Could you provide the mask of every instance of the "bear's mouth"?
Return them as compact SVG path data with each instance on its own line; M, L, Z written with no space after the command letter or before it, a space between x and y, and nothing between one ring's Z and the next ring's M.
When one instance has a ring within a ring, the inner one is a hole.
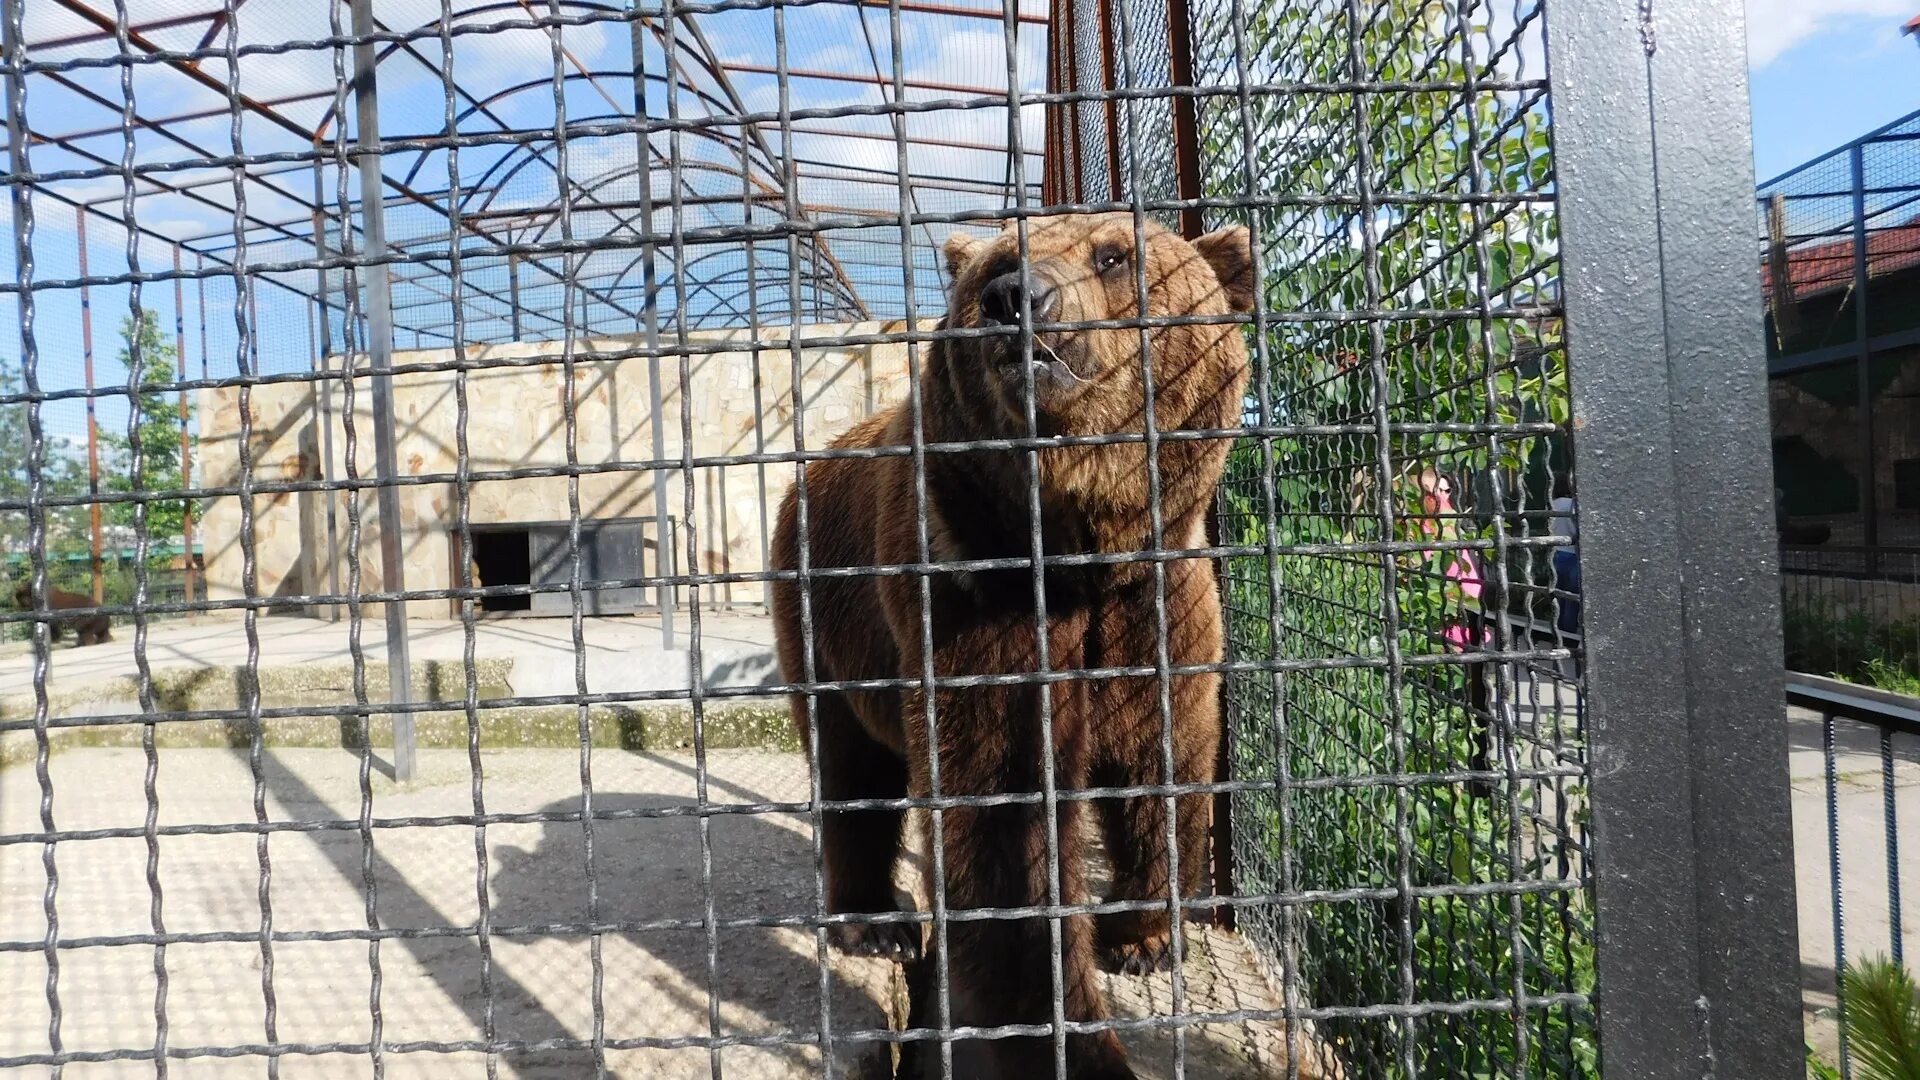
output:
M1072 346L1064 344L1057 346L1037 334L1033 339L1033 347L1030 360L1023 357L1022 351L1017 344L1009 342L996 357L996 367L1000 375L1017 391L1024 386L1030 370L1033 386L1037 392L1048 393L1067 389L1091 381L1072 364Z

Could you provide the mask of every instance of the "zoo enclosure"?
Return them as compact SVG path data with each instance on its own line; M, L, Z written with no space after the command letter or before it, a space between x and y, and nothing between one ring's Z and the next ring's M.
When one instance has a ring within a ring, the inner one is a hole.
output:
M458 602L469 640L477 607L493 597L562 596L577 629L596 590L684 588L696 672L703 602L770 577L715 561L701 536L704 477L752 473L757 502L826 452L806 428L814 353L869 372L885 347L910 371L943 306L938 235L1081 207L1158 217L1188 233L1236 219L1256 226L1265 289L1250 323L1256 375L1207 554L1220 561L1229 621L1227 781L1190 790L1225 796L1222 890L1190 910L1230 912L1282 988L1274 1007L1231 1018L1165 1009L1138 1028L1316 1020L1362 1074L1617 1075L1774 1075L1798 1061L1783 795L1754 777L1781 777L1768 553L1737 537L1763 536L1754 403L1731 393L1756 371L1736 233L1740 177L1684 166L1692 154L1743 162L1737 21L1723 4L1545 6L1075 3L1047 11L919 4L463 5L380 22L371 3L264 11L235 1L198 16L59 3L86 25L30 28L26 3L5 5L15 308L29 449L5 511L24 518L35 587L47 582L50 511L126 506L143 557L166 503L224 499L240 556L235 594L159 603L143 580L116 616L238 611L251 635L261 615L345 607L354 628L383 606L394 682L382 701L356 652L356 715L404 726L417 712L454 711L466 720L477 805L436 825L484 832L482 717L519 704L579 710L580 809L540 816L593 834L591 709L684 701L705 786L703 715L741 694L701 687L638 696L576 687L531 701L448 693L423 700L407 684L405 604ZM249 695L239 709L52 715L40 669L34 716L4 726L33 739L42 821L5 843L46 852L44 934L5 945L45 960L46 1040L0 1060L21 1065L299 1053L324 1057L591 1052L595 1062L674 1047L895 1042L908 1034L795 1027L758 1035L609 1032L597 993L592 1030L533 1047L495 1033L386 1046L376 987L365 1038L289 1046L274 1035L210 1047L171 1043L161 978L150 1045L67 1046L57 959L79 949L188 944L162 924L100 939L61 937L54 856L94 840L59 828L47 759L65 732L134 726L156 771L156 729L213 719L239 724L258 777L270 728L302 711ZM486 485L558 480L572 559L567 583L491 585L454 560L444 586L408 579L399 540L415 496L438 488L464 541ZM126 492L53 492L48 418L118 401L131 431L150 409L138 388L235 409L230 476L144 475L134 437ZM175 328L192 325L177 285L207 290L219 360L192 379L184 329L158 378L130 334L128 387L87 386L58 364L62 307L118 289L132 317L173 290ZM637 490L685 549L684 571L599 578L580 554L596 477ZM562 460L477 464L474 385L503 372L554 378ZM698 448L692 393L703 361L742 355L751 394L792 399L787 432L771 438L757 397L747 447ZM498 928L487 917L422 933L587 939L697 929L714 942L769 917L825 935L824 911L715 915L709 883L702 917L669 925L544 920ZM322 504L299 521L349 537L339 586L313 573L261 587L259 521L308 495ZM911 26L933 18L989 27L986 49L998 86L911 74ZM580 370L644 369L645 415L596 460L579 453L593 389L574 389ZM436 378L456 413L446 466L409 465L395 400ZM125 239L124 268L68 267L40 209L74 204ZM324 444L256 460L254 405L285 389ZM818 69L792 63L809 25L853 13L868 51ZM519 41L542 68L516 83L468 54L488 41ZM156 119L135 90L182 78L213 98ZM264 905L258 925L214 934L260 945L272 1002L271 951L311 932L276 930ZM365 785L358 820L312 824L374 841L391 828ZM726 24L775 50L773 65L720 52L708 34ZM198 234L142 210L184 202L231 219ZM106 111L93 126L41 129L65 94ZM568 39L628 43L621 70L595 70ZM316 931L376 947L386 939L370 894L366 924ZM406 69L436 112L382 106ZM867 378L866 407L912 394L908 381ZM148 790L150 851L209 825L158 826ZM795 91L818 83L862 86L855 100L823 103ZM1577 523L1582 589L1556 565ZM288 83L266 100L247 81L255 64ZM819 800L726 813L824 814ZM224 147L183 134L195 120L224 129Z
M1793 669L1862 681L1911 694L1920 691L1920 587L1913 576L1920 543L1920 332L1913 288L1920 265L1920 165L1915 164L1920 117L1908 115L1758 186L1775 477L1778 490L1788 662Z

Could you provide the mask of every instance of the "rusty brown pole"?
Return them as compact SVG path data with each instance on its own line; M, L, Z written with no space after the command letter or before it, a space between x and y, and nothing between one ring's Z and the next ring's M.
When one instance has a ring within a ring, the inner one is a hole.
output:
M176 243L173 250L175 277L175 303L176 355L178 378L183 385L179 391L178 411L180 428L181 482L183 492L191 489L191 467L188 396L184 384L188 379L184 342L184 302L181 275L182 265L180 249ZM183 557L185 569L185 602L193 602L197 573L194 562L194 506L190 496L183 499Z
M1100 75L1107 118L1108 167L1109 187L1106 198L1115 201L1121 200L1124 190L1121 165L1122 159L1120 141L1120 112L1116 92L1115 62L1117 46L1114 33L1115 20L1110 0L1098 0L1098 19L1100 23L1102 68Z
M79 274L83 281L80 289L84 376L86 397L91 539L91 591L93 603L100 606L104 599L102 525L99 482L98 444L91 322L90 291L84 280L87 276L86 209L82 206L76 207Z
M1200 163L1195 98L1183 94L1173 98L1173 119L1178 197L1184 201L1195 202L1201 198ZM1167 0L1171 82L1174 87L1192 88L1194 84L1189 0ZM1181 232L1188 240L1200 236L1204 230L1201 209L1196 205L1188 205L1180 210Z

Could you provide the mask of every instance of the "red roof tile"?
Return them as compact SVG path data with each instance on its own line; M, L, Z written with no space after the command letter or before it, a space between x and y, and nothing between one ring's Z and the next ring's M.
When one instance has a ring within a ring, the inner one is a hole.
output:
M1850 285L1854 272L1854 242L1850 239L1790 249L1786 258L1794 297L1798 299ZM1868 276L1876 276L1920 265L1920 217L1900 225L1870 231L1867 238ZM1772 267L1763 262L1763 281L1770 294L1773 286Z

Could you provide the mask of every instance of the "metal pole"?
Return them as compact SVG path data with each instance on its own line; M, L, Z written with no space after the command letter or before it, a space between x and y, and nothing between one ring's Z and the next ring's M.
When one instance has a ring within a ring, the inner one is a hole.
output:
M1752 193L1742 21L1738 0L1666 0L1657 22L1631 4L1565 4L1547 24L1567 346L1571 354L1585 641L1598 1018L1607 1080L1755 1080L1804 1072L1788 760L1782 671L1759 291L1753 287Z
M1199 138L1197 128L1195 98L1180 95L1172 100L1174 142L1178 198L1185 200L1198 200L1202 194ZM1171 82L1174 87L1190 87L1194 85L1191 18L1188 0L1167 0L1167 11ZM1196 238L1204 232L1202 211L1196 204L1180 209L1181 234L1188 239ZM1024 184L1024 162L1018 180Z
M383 588L393 595L405 589L397 474L391 365L393 330L389 270L382 260L386 253L376 71L376 43L365 39L376 32L369 0L351 0L352 31L357 39L354 46L354 83L358 127L356 140L361 189L361 221L367 265L368 347L376 460L375 465ZM405 602L391 599L384 606L391 704L399 707L412 702ZM412 713L393 712L395 776L402 782L411 780L415 770L415 733Z
M182 262L180 248L176 243L173 250L175 297L176 358L178 377L183 384L187 379L184 333L184 297L181 276ZM190 603L193 599L197 577L194 561L194 506L192 498L183 498L183 557L185 565L185 600ZM189 426L190 409L186 390L183 385L179 392L178 411L180 430L181 482L183 491L191 488L191 456Z
M249 361L255 374L260 372L258 347L260 336L259 332L260 324L257 307L258 287L259 278L254 278L247 291L249 325L255 329L248 343Z
M197 306L199 321L200 355L203 381L208 381L209 372L205 290L206 278L204 274L205 264L204 255L196 254L197 288Z
M90 289L83 283L80 290L84 377L85 381L89 480L91 540L91 594L94 605L103 604L104 592L103 572L102 509L99 501L100 489L94 367L94 356L91 322ZM76 207L78 258L79 274L84 281L88 274L86 226L86 212L84 207Z
M1860 509L1863 524L1862 543L1866 550L1867 573L1877 573L1875 549L1878 543L1876 450L1873 422L1868 292L1870 281L1867 217L1865 211L1864 144L1856 141L1850 152L1852 178L1854 262L1853 300L1855 308L1857 416L1860 463Z
M320 374L320 418L322 449L321 469L323 482L330 483L333 448L332 413L332 383L328 358L332 355L331 318L328 301L328 284L324 264L327 257L323 210L325 205L320 162L316 160L313 167L314 197L313 233L317 259L321 264L316 270L316 300L319 328L319 352L312 367ZM330 594L340 595L340 551L337 527L337 498L329 487L324 493L325 500ZM339 604L328 606L330 621L338 622L340 615Z
M507 258L507 265L509 281L511 334L514 341L523 341L519 268L519 257L510 254Z
M652 451L656 461L665 459L665 441L660 366L657 285L655 247L650 241L643 244L643 317L645 344L648 351L648 382ZM653 472L656 537L656 572L665 577L671 564L670 554L674 544L668 507L668 477L664 468ZM649 117L645 98L646 76L642 20L636 18L629 23L632 55L635 117L640 120ZM642 234L651 235L653 231L653 207L650 170L646 168L650 155L649 132L643 124L637 133ZM678 590L663 580L656 589L656 601L661 613L662 649L674 649L674 613ZM675 41L674 24L669 24L667 42Z

